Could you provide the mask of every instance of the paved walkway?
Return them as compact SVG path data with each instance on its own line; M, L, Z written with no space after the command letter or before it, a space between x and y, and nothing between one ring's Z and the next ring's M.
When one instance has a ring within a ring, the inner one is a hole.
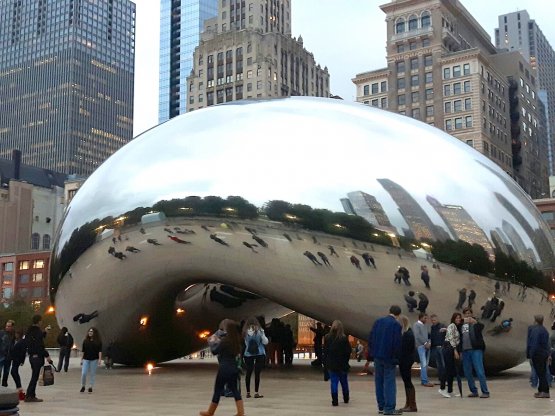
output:
M120 367L112 370L100 369L93 394L80 393L80 369L78 359L72 359L69 373L56 373L56 385L47 387L37 386L37 396L44 399L44 403L20 403L20 415L104 415L108 416L135 415L176 415L195 416L209 404L217 364L212 360L176 360L154 369L150 377L143 369ZM302 360L289 370L266 370L262 373L261 392L265 397L261 399L245 399L246 414L250 416L305 415L377 415L374 393L373 377L357 375L361 363L352 362L353 368L350 373L351 403L334 408L330 405L329 384L324 382L319 372L310 368L307 361ZM555 404L553 399L533 399L533 392L528 383L528 365L522 365L488 381L491 394L491 399L443 398L437 392L437 388L427 388L417 385L417 400L419 412L428 415L545 415L555 416ZM216 415L235 415L235 407L232 399L223 397ZM398 406L404 405L404 392L400 378L398 378ZM29 382L30 368L27 361L21 372L24 383ZM415 374L412 378L416 385L418 378ZM469 393L465 385L463 393Z

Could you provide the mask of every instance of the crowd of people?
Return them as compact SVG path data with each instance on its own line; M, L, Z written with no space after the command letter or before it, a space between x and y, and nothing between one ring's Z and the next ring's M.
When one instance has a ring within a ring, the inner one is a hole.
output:
M57 338L58 345L60 349L58 365L55 366L45 346L44 340L51 329L50 325L42 328L42 316L37 314L32 317L31 325L24 331L16 329L14 320L8 320L5 325L5 329L0 331L0 369L2 386L8 387L10 374L21 399L27 403L35 403L44 401L36 396L36 387L46 362L58 372L68 372L70 354L74 344L74 339L66 327L62 328ZM86 380L89 375L89 387L88 392L92 393L95 382L96 369L102 357L102 344L98 330L94 327L90 327L80 349L83 353L81 361L82 368L81 383L81 392L85 392ZM27 356L31 369L31 376L26 391L22 386L22 381L19 372L20 367L24 365Z

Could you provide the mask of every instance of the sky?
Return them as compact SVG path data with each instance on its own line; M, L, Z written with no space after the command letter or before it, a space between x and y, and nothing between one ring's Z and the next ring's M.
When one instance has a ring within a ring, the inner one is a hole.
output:
M292 35L296 37L302 35L305 48L314 54L315 60L322 66L327 66L330 73L331 93L338 95L348 101L355 101L355 87L351 80L358 73L385 67L386 24L385 15L378 6L387 0L292 0ZM136 4L136 43L134 136L158 124L158 74L159 52L159 0L133 0ZM552 46L555 46L555 27L549 24L551 0L527 0L524 8L522 0L461 0L464 6L493 38L494 29L498 26L498 15L525 9L537 23Z

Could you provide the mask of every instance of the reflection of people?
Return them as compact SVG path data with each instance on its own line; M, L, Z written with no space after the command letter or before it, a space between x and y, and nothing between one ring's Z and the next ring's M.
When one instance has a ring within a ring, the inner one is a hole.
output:
M331 267L331 263L329 261L327 257L324 253L319 251L320 252L317 252L318 255L322 260L325 265Z
M360 262L356 256L352 255L350 257L350 261L352 265L356 267L357 269L361 270Z
M219 238L216 234L211 234L210 237L211 239L220 244L225 246L229 246L229 244L223 240Z
M73 317L73 321L76 322L78 321L81 325L82 324L86 323L95 318L98 316L98 311L95 310L90 314L79 313Z
M459 310L462 308L464 303L465 303L467 295L466 292L467 292L466 288L463 288L458 290L459 295L458 300L458 302L456 306L456 309Z
M427 266L423 265L422 267L421 265L421 278L424 283L425 283L426 288L430 289L430 278Z
M334 256L339 257L339 256L336 251L332 245L329 245L328 248L330 251L330 256Z
M476 295L477 295L475 291L472 289L471 289L469 294L468 295L468 308L472 308L473 304L475 303Z
M425 313L429 303L429 301L427 297L424 293L419 292L418 295L419 301L417 310L418 310L423 313Z
M302 254L304 255L309 259L316 265L321 265L319 266L323 265L317 260L316 256L309 251L306 251Z
M366 252L361 255L362 256L366 264L369 268L371 264L375 269L376 267L376 266L374 258L368 253Z
M191 242L184 240L181 239L177 237L172 235L168 235L168 239L169 238L173 241L180 244L191 244Z
M147 243L155 245L160 245L162 244L158 243L157 239L147 239Z
M261 238L255 235L254 235L251 237L263 247L266 248L268 247L268 244Z
M498 325L488 331L488 334L493 335L498 335L505 332L509 332L511 330L512 326L513 318L509 318L504 320Z
M243 245L250 249L255 253L259 253L255 250L255 247L257 247L257 245L248 243L249 242L243 241Z
M416 299L414 298L415 292L413 291L409 291L408 294L405 294L404 297L406 303L409 310L409 312L414 312L414 309L417 307L418 303Z
M141 250L136 248L132 246L127 246L126 249L126 251L134 253L137 253L141 251Z
M403 266L402 266L400 267L399 267L398 271L401 275L401 277L406 286L411 286L409 279L410 279L410 274L408 270L408 269Z

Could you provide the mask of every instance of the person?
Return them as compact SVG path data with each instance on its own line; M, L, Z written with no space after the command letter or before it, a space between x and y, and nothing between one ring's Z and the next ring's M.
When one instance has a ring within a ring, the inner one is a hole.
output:
M534 318L535 324L528 328L527 345L527 358L532 359L532 364L538 378L538 392L534 394L534 398L550 398L549 389L549 384L547 380L546 367L550 364L551 358L548 332L543 325L544 318L543 315L535 315Z
M458 302L456 306L456 310L460 310L463 306L466 300L467 296L467 292L466 288L462 288L458 290L459 295Z
M402 314L399 319L402 327L401 350L399 365L400 372L404 385L406 396L406 402L404 407L400 409L403 413L408 412L417 412L415 389L411 379L411 368L414 362L415 351L416 353L414 335L410 325L409 318Z
M473 316L472 309L466 307L463 311L463 323L461 329L461 338L462 350L463 368L464 374L471 392L468 397L473 398L477 397L486 398L490 398L490 393L488 389L483 362L483 353L485 349L485 344L482 332L484 325L476 320ZM482 394L479 396L473 377L473 369L478 377Z
M237 359L241 352L242 339L236 322L230 319L225 319L219 324L219 328L214 334L209 337L208 342L211 352L218 357L218 370L215 381L213 396L210 404L207 410L199 413L200 416L213 416L218 406L220 398L226 383L232 392L235 400L237 411L237 416L244 416L244 404L238 388L237 380L239 376L239 370L237 364Z
M475 291L472 288L468 296L468 308L472 308L473 304L475 303L476 295L477 295Z
M445 365L442 350L446 333L446 326L440 322L436 314L432 314L430 317L431 322L430 335L430 359L435 361L440 383L440 395L445 389L446 378L445 375Z
M375 321L368 338L368 360L373 357L375 370L375 391L379 412L383 412L384 415L399 415L403 413L396 409L396 394L395 369L399 361L401 349L401 326L398 321L401 311L400 307L396 305L392 305L389 309L390 314Z
M447 391L445 391L445 386L441 384L439 393L445 397L450 398L453 392L453 380L457 373L458 360L460 359L461 344L460 343L460 335L462 320L462 316L459 312L455 312L452 316L449 326L448 326L445 334L445 338L442 350L445 366Z
M25 393L22 388L21 378L19 374L19 367L24 364L25 358L27 351L27 345L24 339L22 331L18 330L14 332L14 344L11 351L11 369L10 373L16 385L17 390L19 395L19 400L25 400Z
M14 328L15 322L12 320L8 320L5 325L5 329L0 332L0 372L2 372L1 382L2 380L2 386L7 387L7 383L10 371L11 363L11 350L13 346L14 340Z
M357 362L361 362L363 356L364 348L364 347L360 341L361 340L357 340L355 348L355 356L357 360Z
M425 313L429 303L429 299L428 298L424 293L420 292L419 291L417 295L419 299L417 310L421 312L421 313Z
M293 332L290 325L286 324L284 328L283 335L283 345L284 361L284 365L288 367L292 366L293 361L294 349L296 344L295 343Z
M45 333L41 328L42 318L41 314L32 316L32 324L28 329L25 337L32 373L30 381L26 393L25 402L42 402L43 400L36 397L36 385L40 376L40 372L44 364L45 358L52 366L53 362L50 358L49 354L44 345L44 338L50 329L50 326L46 327Z
M348 382L349 360L351 353L351 346L346 335L345 335L342 321L336 320L332 324L329 332L324 338L324 347L325 367L329 374L332 402L332 406L338 406L338 384L341 384L343 399L344 403L349 403L349 389Z
M57 342L60 348L59 355L59 359L57 369L58 372L60 372L63 364L64 372L68 371L70 355L74 342L72 335L68 331L68 327L62 327L61 331L57 338Z
M410 313L414 312L414 309L417 308L418 304L417 300L414 298L415 292L413 291L409 291L408 294L405 294L404 297L406 303L409 311Z
M322 342L324 335L324 329L321 323L317 321L316 327L308 327L314 334L313 343L314 341L314 351L316 356L316 360L314 360L316 366L322 366Z
M255 374L255 398L262 398L264 395L259 394L260 378L261 372L265 364L266 356L265 347L268 343L268 339L264 333L264 329L260 327L259 321L255 317L251 317L244 324L242 333L244 341L244 358L246 369L245 381L246 383L246 397L250 399L251 395L250 383L253 370Z
M429 360L429 352L431 344L429 338L428 329L426 325L428 317L426 313L420 311L418 321L413 324L413 331L415 339L415 343L421 367L421 384L426 387L433 387L433 384L429 382L427 374L427 368Z
M92 393L96 375L98 364L102 359L102 342L98 330L94 327L90 327L87 332L87 334L82 344L82 353L81 364L82 368L81 377L81 387L80 391L81 393L85 392L86 380L87 374L90 369L90 376L88 393Z
M425 285L427 289L431 289L430 284L430 278L427 266L423 265L421 267L421 278Z
M401 277L406 286L411 286L410 279L410 274L408 269L403 266L402 266L397 270L401 273Z
M267 357L270 368L276 368L280 367L283 363L283 346L282 342L283 338L283 333L280 320L277 318L273 318L271 321L267 331L269 339L268 347L268 357Z

